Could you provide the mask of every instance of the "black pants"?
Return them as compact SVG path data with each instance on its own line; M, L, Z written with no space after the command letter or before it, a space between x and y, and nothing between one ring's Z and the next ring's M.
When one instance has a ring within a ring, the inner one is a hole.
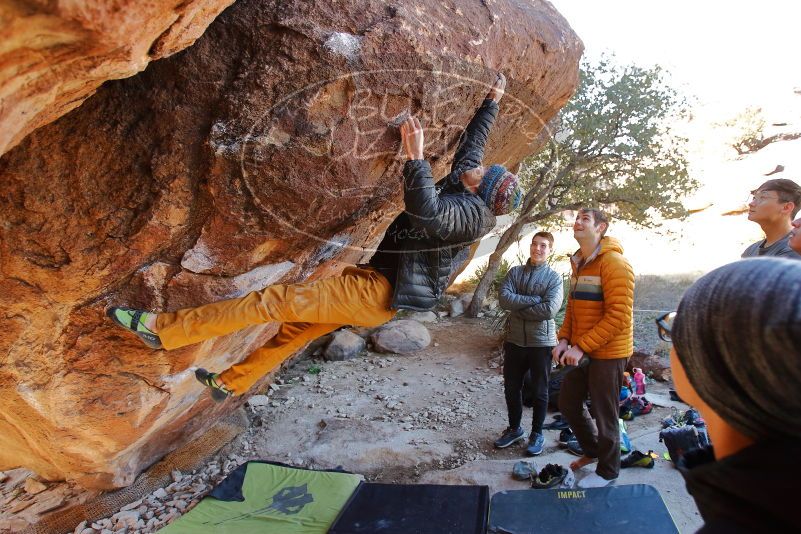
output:
M542 433L542 427L546 414L548 399L548 384L550 375L553 347L522 347L506 342L503 347L505 352L503 372L505 397L507 406L509 426L514 429L520 426L522 415L522 391L524 376L526 372L530 370L534 402L532 424L532 432Z

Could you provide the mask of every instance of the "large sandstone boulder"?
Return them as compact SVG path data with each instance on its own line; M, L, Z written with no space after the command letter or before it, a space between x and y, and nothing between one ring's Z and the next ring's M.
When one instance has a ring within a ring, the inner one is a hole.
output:
M402 209L398 123L408 112L419 115L427 129L427 154L438 177L445 174L461 132L501 68L510 81L485 159L512 167L541 144L541 128L574 92L582 43L548 2L527 0L471 1L300 0L293 2L240 0L219 16L193 46L125 80L107 82L79 108L34 132L0 159L0 447L0 470L23 465L49 480L70 478L87 487L110 488L130 484L141 470L206 428L241 399L214 406L191 375L195 365L219 371L257 348L275 332L275 325L261 325L176 351L151 351L106 320L103 309L115 304L170 310L240 295L270 283L303 281L337 273L345 264L366 261L389 223Z
M106 80L124 78L141 71L153 60L168 56L191 45L221 11L231 4L234 0L152 0L145 2L130 0L92 0L49 2L29 0L0 0L0 39L3 45L0 79L0 155L16 145L31 131L56 119L78 106Z

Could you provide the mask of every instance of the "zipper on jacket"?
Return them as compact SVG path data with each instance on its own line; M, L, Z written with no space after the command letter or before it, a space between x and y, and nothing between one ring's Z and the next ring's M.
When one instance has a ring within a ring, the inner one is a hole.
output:
M524 317L521 317L523 325L524 342L524 346L528 346L527 337L527 328L526 321ZM525 277L526 273L525 266L523 269L523 274ZM525 284L525 289L528 289L528 283ZM528 279L525 281L528 282Z

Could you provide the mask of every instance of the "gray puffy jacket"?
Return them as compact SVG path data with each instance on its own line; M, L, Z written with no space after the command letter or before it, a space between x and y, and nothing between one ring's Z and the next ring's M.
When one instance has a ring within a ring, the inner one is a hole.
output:
M557 345L556 330L554 318L560 309L563 299L563 284L562 277L547 265L534 266L528 264L511 268L503 282L499 294L500 307L511 312L508 320L506 341L522 347L549 347Z

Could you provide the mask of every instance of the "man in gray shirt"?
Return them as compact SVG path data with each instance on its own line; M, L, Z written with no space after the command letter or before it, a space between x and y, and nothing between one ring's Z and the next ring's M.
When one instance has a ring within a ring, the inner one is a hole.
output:
M765 234L766 238L749 246L742 254L743 258L766 256L776 256L797 259L801 259L801 255L790 247L788 242L791 236L792 220L801 208L801 186L789 179L773 179L765 182L756 190L751 192L751 198L748 204L748 219L759 224Z
M509 271L499 291L499 301L502 308L511 311L504 346L504 386L508 415L509 427L495 443L496 447L503 448L525 439L526 434L520 425L522 417L522 392L524 376L529 371L534 391L534 400L532 428L526 453L530 455L538 455L543 451L544 441L542 429L548 402L548 385L551 367L551 351L557 344L554 318L560 309L563 298L563 286L562 277L547 265L547 260L553 249L553 235L547 232L538 232L533 236L530 248L530 257L525 265L513 267Z

